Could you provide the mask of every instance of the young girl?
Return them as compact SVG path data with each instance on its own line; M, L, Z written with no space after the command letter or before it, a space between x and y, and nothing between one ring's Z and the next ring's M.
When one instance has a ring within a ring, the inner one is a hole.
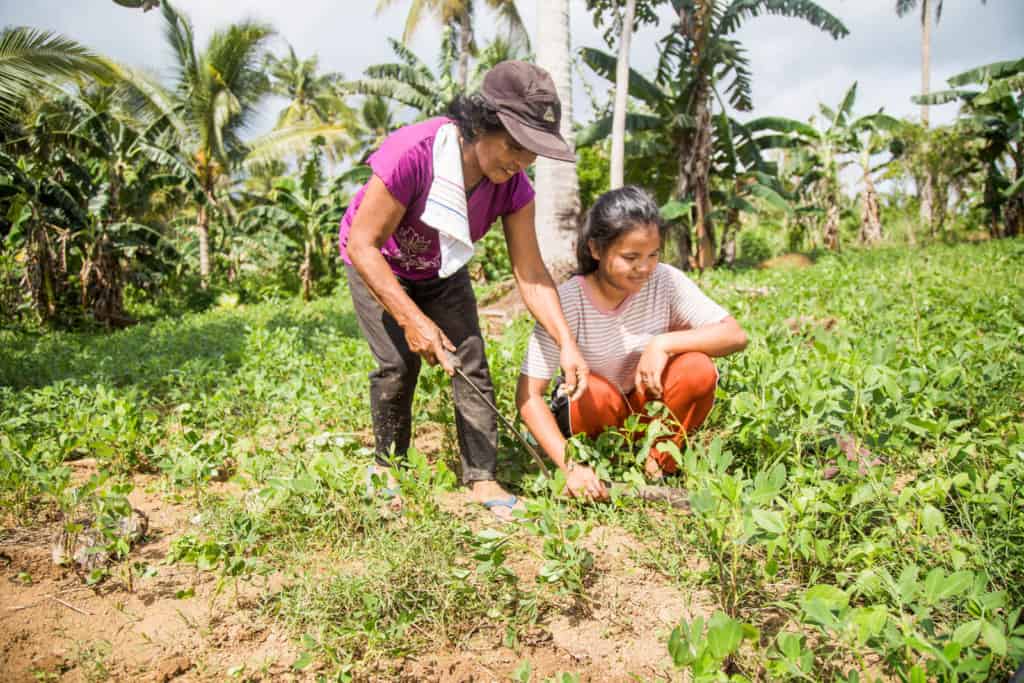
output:
M563 312L591 374L583 395L550 409L543 394L558 367L559 346L541 326L534 327L517 386L517 404L523 420L551 460L566 473L569 495L598 500L607 499L607 490L590 467L566 461L566 438L581 431L594 438L608 427L620 427L631 413L645 414L644 405L653 398L662 401L681 425L676 443L703 423L712 406L718 373L710 357L720 357L744 349L748 338L738 323L678 269L658 262L664 229L656 202L641 189L628 186L602 194L590 211L577 243L578 273L557 289ZM676 471L676 464L672 456L653 448L647 458L646 471L651 478Z

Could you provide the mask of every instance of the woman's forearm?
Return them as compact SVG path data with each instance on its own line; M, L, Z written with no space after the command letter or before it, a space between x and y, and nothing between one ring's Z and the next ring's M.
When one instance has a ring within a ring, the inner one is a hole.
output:
M736 321L731 316L721 322L687 330L679 330L658 335L652 341L660 346L662 350L671 355L676 355L687 352L701 352L711 357L721 357L743 350L747 344L747 335Z
M559 346L562 347L573 338L563 314L557 291L545 267L541 272L527 276L516 273L517 285L524 302L530 313Z
M517 392L517 406L521 418L547 456L561 469L566 470L565 452L566 440L562 435L555 419L547 405L542 394L537 393L528 387L529 379L521 375Z
M362 245L350 243L348 249L349 257L354 267L379 303L391 314L403 329L419 316L424 315L401 286L391 269L377 247L372 244Z

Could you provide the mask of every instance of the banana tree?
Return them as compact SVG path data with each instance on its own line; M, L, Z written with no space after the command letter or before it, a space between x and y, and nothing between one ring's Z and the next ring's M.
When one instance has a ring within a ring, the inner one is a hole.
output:
M834 110L823 104L818 105L822 123L816 127L814 116L810 124L782 117L763 117L747 122L746 127L757 136L757 143L762 150L776 149L796 152L801 178L798 190L808 201L811 206L825 216L822 232L822 240L826 248L840 251L839 225L841 212L840 172L855 161L850 156L856 153L863 172L862 206L877 207L877 195L871 175L879 168L870 166L874 156L884 150L882 131L891 130L899 122L881 112L853 119L852 111L856 100L857 85L855 81L846 92L838 108ZM876 232L881 233L881 225L862 227L862 234L873 236ZM870 214L861 218L871 218Z
M452 68L456 58L455 46L451 30L446 28L442 34L441 51L436 76L422 59L401 43L389 37L388 42L399 61L368 66L365 70L366 78L339 84L339 92L343 94L355 94L381 97L408 107L418 112L418 119L424 119L443 114L448 104L462 89L453 75Z
M27 290L45 319L56 317L58 300L51 292L78 290L81 310L104 324L118 326L133 322L124 314L122 293L127 276L161 267L162 233L150 225L160 225L169 212L169 197L177 194L178 179L150 161L141 146L157 142L145 139L153 130L142 128L124 112L119 92L111 88L93 87L77 93L67 92L44 102L26 126L26 133L14 147L22 154L22 166L34 168L37 175L51 176L58 184L38 194L36 201L24 205L37 207L32 215L27 214L27 264L37 272L26 277ZM62 246L60 269L47 274L45 246L57 234ZM62 196L62 213L43 220L47 197ZM28 188L22 199L30 199L33 192Z
M716 262L731 264L735 258L735 240L741 226L742 214L758 215L760 207L764 207L787 214L791 212L790 197L782 186L778 173L777 165L764 159L752 131L743 124L729 117L722 111L715 119L716 134L711 174L712 182L711 199L716 207L712 218L723 225L719 253Z
M691 220L696 232L698 268L710 268L715 261L715 243L710 190L711 160L714 147L713 100L726 101L738 112L752 109L750 64L740 43L730 36L748 19L768 14L802 19L837 39L849 33L840 20L809 0L671 0L678 19L671 32L661 41L660 59L653 83L630 69L629 93L645 103L651 112L627 117L627 130L648 130L658 125L671 143L675 154L675 198L692 200ZM597 73L614 82L614 60L607 56L594 59L594 51L584 51L584 59ZM594 127L611 126L602 119Z
M273 227L303 253L298 271L304 301L310 301L317 279L333 273L336 261L334 254L337 224L343 214L347 201L347 194L339 190L339 183L326 185L323 169L322 139L314 147L300 167L298 176L280 179L266 199L266 204L251 208L242 214L242 225L257 225L262 228Z
M990 229L994 236L1015 236L1024 233L1024 59L991 63L951 77L947 82L952 89L912 98L915 103L937 105L956 101L962 104L957 124L966 135L980 142L975 162L984 172L984 188L982 204L989 215Z

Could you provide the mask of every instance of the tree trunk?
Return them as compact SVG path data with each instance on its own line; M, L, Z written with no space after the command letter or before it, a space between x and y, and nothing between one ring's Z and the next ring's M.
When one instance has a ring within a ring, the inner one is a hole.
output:
M823 233L823 241L826 248L836 252L840 251L839 229L840 217L840 211L838 203L838 198L833 195L829 199L826 216L826 220Z
M921 90L924 97L930 93L930 49L931 27L931 0L922 0L921 9L921 24L922 28L921 49ZM929 108L928 104L921 104L921 115L922 125L926 130L929 126Z
M626 114L628 99L628 89L631 42L635 12L636 0L628 0L623 15L616 74L616 88L613 118L610 175L610 190L622 187L624 183L624 147Z
M930 49L931 27L931 0L922 0L921 15L922 36L921 41L921 87L922 95L927 96L930 91ZM923 186L919 186L920 212L920 219L922 226L932 232L934 231L933 192L934 180L930 170L926 168ZM926 103L921 108L921 121L926 133L925 145L927 151L927 130L929 126L929 107Z
M862 160L862 165L864 173L864 190L862 194L861 217L861 228L860 239L863 244L873 245L882 240L882 228L880 220L880 212L877 192L870 174L870 157L866 151Z
M462 92L466 91L468 79L468 65L470 53L470 47L472 43L472 20L468 12L463 12L459 18L459 48L457 74L457 82Z
M305 243L304 259L300 269L300 278L302 283L303 299L307 302L311 300L312 278L312 245L308 237Z
M576 225L580 210L576 164L538 157L536 164L536 229L543 259L550 271L558 273L575 264ZM538 22L537 37L537 64L549 71L556 85L561 103L561 134L572 147L574 136L572 129L572 101L570 59L569 0L538 0L537 7Z
M711 19L707 1L696 4L694 15L687 17L685 7L679 13L682 30L687 31L693 44L691 62L696 78L701 80L694 87L694 107L693 116L695 128L682 137L679 153L679 173L675 195L680 199L689 198L693 200L692 218L696 230L697 248L696 266L701 270L713 267L715 258L714 231L710 218L711 208L709 190L709 178L711 155L711 135L710 86L705 76L699 72Z
M207 289L209 284L211 269L210 269L209 246L209 213L207 204L203 204L199 208L196 227L199 245L199 253L201 284L202 289Z

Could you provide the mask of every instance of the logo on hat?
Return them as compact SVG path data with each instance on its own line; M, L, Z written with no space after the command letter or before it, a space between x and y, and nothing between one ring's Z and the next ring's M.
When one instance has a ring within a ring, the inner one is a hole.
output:
M555 123L556 119L552 106L548 106L545 111L543 115L543 120L549 123Z

